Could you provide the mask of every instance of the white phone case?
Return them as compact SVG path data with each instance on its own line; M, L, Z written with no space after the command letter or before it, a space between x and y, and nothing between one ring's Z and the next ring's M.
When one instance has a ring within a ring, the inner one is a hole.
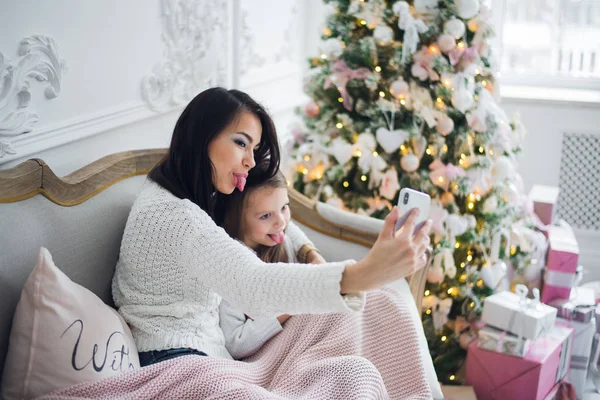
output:
M399 217L395 226L395 233L404 225L410 211L415 208L419 208L420 212L417 218L415 228L413 234L418 232L429 217L430 201L430 196L425 193L404 187L400 192L397 205L399 210Z

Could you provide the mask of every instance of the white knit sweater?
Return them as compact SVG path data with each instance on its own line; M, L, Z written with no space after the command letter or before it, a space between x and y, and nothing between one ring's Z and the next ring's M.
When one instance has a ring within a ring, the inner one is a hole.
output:
M248 357L257 351L269 340L278 333L282 331L283 328L276 317L262 318L249 318L239 309L230 305L224 298L220 304L219 310L220 326L223 332L225 340L225 345L230 355L236 360ZM286 233L283 244L290 263L297 263L298 261L292 245Z
M231 358L225 347L225 340L219 325L219 304L222 298L252 317L272 317L283 314L346 312L363 309L364 293L357 296L340 296L340 283L343 270L352 260L321 265L293 264L265 264L250 249L229 237L225 231L216 225L210 216L191 201L179 199L153 181L147 181L132 208L126 225L113 281L113 297L120 313L130 326L139 352L185 347L202 351L211 356ZM307 239L297 226L289 224L287 232L296 252Z

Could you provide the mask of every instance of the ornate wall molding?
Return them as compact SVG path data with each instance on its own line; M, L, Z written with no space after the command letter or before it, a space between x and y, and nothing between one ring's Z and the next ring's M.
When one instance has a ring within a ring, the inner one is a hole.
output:
M141 88L143 98L153 111L162 111L185 104L199 92L208 87L227 84L227 65L229 46L229 34L228 30L229 12L227 0L161 0L161 12L163 28L162 40L165 46L164 60L155 66L153 74L142 79Z
M251 68L260 68L264 66L266 62L266 59L258 54L254 51L254 45L255 39L252 33L248 20L249 15L247 10L242 9L240 18L241 22L240 42L239 51L240 66L239 71L240 75L245 75Z
M284 33L284 42L275 53L275 61L277 62L286 61L295 62L296 58L295 53L299 44L298 38L295 36L300 22L300 6L298 2L294 2L291 11L290 21L287 28Z
M60 95L62 77L66 70L66 62L59 57L57 44L52 38L40 35L35 35L21 39L18 50L19 59L13 64L0 52L0 160L8 154L13 155L17 153L12 144L15 139L32 131L39 119L37 114L28 108L32 96L30 89L33 80L46 83L44 93L45 99L52 99Z
M248 22L249 16L248 11L242 8L241 11L240 23L241 27L240 38L240 74L245 75L275 64L286 62L295 62L299 43L296 33L299 26L301 5L297 0L293 0L289 6L289 18L282 36L282 40L275 43L279 46L273 49L272 56L266 57L255 51L255 38L250 23ZM269 72L266 77L272 76Z

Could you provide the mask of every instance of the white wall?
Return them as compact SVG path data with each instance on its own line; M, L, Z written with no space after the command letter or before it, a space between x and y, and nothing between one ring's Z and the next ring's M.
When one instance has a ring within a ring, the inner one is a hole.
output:
M217 85L244 90L261 102L271 111L279 131L284 134L293 118L294 107L302 102L302 73L305 56L304 34L309 17L306 3L299 0L282 1L198 0L193 10L185 9L186 0L142 0L87 2L72 0L55 0L41 3L34 0L22 0L18 2L0 1L0 58L14 73L4 86L10 90L0 95L0 169L9 168L28 158L42 158L61 176L94 160L119 151L168 146L174 124L182 108L193 95L208 87ZM18 52L20 41L33 35L40 35L53 39L57 47L31 51L37 62ZM26 86L31 100L25 108L18 108L19 90ZM14 117L20 112L38 116L29 125L31 129L20 126L21 119ZM31 72L54 79L54 85L33 79ZM45 93L48 87L57 89L57 97L47 98ZM145 92L141 89L144 82L158 83ZM9 152L2 151L2 145L10 145ZM66 68L60 68L63 60Z

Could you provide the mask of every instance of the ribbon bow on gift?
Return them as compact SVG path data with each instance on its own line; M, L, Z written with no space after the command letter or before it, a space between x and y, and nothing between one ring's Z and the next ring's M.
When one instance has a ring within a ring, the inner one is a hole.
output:
M528 299L527 295L528 295L529 290L526 285L521 284L517 284L515 290L516 294L520 297L519 302L520 305L525 312L528 309L537 309L540 303L540 292L538 288L533 288L532 293L534 297L533 299Z
M337 60L332 67L332 76L327 78L324 83L324 89L328 89L333 83L337 86L343 100L343 105L348 111L352 111L353 105L353 99L347 91L346 86L347 82L351 79L365 79L369 77L371 73L367 68L362 67L355 70L350 69L343 60Z

